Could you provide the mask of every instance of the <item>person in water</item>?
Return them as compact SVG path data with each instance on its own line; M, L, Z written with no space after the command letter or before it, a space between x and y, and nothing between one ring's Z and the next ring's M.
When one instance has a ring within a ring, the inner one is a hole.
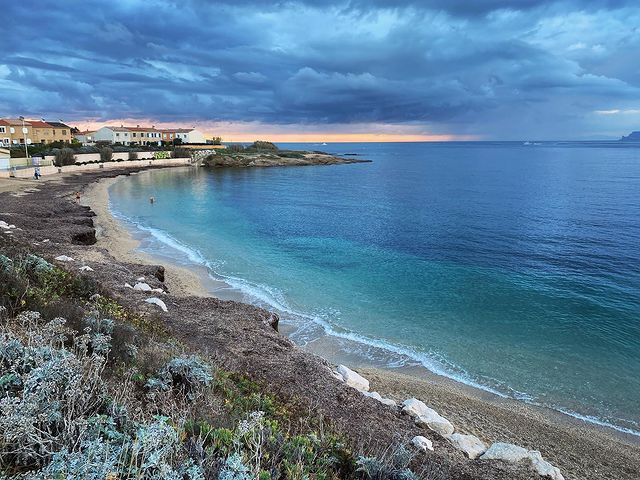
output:
M156 199L152 196L148 198L150 199L149 200L150 204L154 204L155 200Z

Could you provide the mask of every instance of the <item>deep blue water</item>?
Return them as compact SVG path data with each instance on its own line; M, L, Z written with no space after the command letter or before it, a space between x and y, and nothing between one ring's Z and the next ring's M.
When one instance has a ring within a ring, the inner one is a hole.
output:
M214 275L244 292L246 299L281 311L294 339L304 345L330 332L349 350L372 363L392 367L420 364L431 370L503 394L538 403L634 431L640 431L640 147L595 143L524 145L520 143L286 145L339 153L356 153L374 163L334 166L149 172L120 181L111 188L111 210L149 233L142 247L183 261L205 263ZM157 199L153 206L147 200L151 194Z

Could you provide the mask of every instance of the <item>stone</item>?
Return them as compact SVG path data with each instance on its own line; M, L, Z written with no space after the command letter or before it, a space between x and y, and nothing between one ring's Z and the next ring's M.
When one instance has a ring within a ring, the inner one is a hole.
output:
M363 392L369 390L369 381L357 373L343 365L338 365L338 372L343 378L345 383L353 388Z
M365 392L361 392L366 396L374 399L385 405L396 407L397 405L395 401L391 399L388 399L383 397L377 392L369 392L363 391Z
M138 282L143 282L145 281L145 277L143 276L139 277L135 280Z
M125 288L128 288L133 289L133 287L128 283L126 283L124 284Z
M74 261L74 259L68 256L64 255L59 255L61 256L55 257L55 260L65 262L70 262Z
M420 426L426 427L438 433L443 436L447 436L453 434L454 428L452 424L447 419L443 417L434 410L428 407L421 401L414 398L403 401L403 410L401 411L415 418L415 423Z
M470 459L474 459L480 456L487 450L487 446L476 436L457 433L453 433L447 437L447 438L455 448L465 453Z
M415 436L411 441L412 444L417 448L424 451L431 450L429 451L434 451L433 445L431 441L425 437L423 436Z
M153 297L146 299L145 302L159 306L164 312L168 312L168 310L165 303L160 299L156 297Z
M7 222L0 220L0 228L7 230L11 229L15 229L16 227L15 225L9 224Z
M94 271L91 267L87 266L82 266L81 268L80 266L80 271L83 271L90 272Z
M533 450L528 450L522 447L511 444L498 442L491 445L489 449L479 458L483 460L501 460L512 463L518 463L524 461L529 462L539 475L550 478L553 480L565 480L559 469L543 459L539 451Z
M331 371L332 376L337 379L341 382L344 382L344 377L339 373L335 371Z
M152 291L152 289L147 283L141 282L139 282L135 284L133 288L134 290L145 291Z
M415 422L417 426L426 427L435 432L445 437L452 435L455 429L453 425L445 418L438 415L435 417L428 417L422 416L416 417Z

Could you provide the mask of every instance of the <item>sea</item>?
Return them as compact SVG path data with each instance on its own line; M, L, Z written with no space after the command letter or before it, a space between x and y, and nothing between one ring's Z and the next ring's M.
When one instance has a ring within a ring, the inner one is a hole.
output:
M547 407L640 437L640 145L605 142L452 142L448 143L368 143L280 144L280 148L318 150L372 163L319 166L235 169L184 168L151 171L125 178L110 186L110 209L140 240L140 250L207 272L213 294L261 305L280 314L283 331L302 347L321 352L328 345L353 367L362 365L388 369L423 369L505 397Z

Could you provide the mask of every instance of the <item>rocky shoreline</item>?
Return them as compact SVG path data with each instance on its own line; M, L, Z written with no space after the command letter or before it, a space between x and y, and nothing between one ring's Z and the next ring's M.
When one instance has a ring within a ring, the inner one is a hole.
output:
M219 153L207 156L203 161L203 166L212 168L231 167L237 168L256 167L295 166L324 165L333 165L371 162L369 160L346 158L336 156L321 152L293 151L282 151L266 152L247 153Z
M503 445L512 437L506 431L502 438L490 438L492 446L476 437L467 423L459 432L450 421L434 410L430 398L386 398L389 394L370 392L369 381L344 365L337 370L323 359L303 351L276 331L277 319L269 312L246 304L207 297L189 296L189 288L180 291L170 283L174 272L140 259L140 263L117 257L98 240L104 232L96 232L95 214L89 207L74 203L75 191L86 191L99 180L133 172L107 171L56 177L39 184L14 180L14 188L0 188L0 218L7 226L0 235L0 246L23 249L35 253L70 270L79 271L93 279L122 303L144 315L159 317L172 336L192 349L227 369L245 374L259 383L268 392L297 407L300 412L323 418L347 437L354 447L366 445L371 449L381 450L398 441L421 450L413 462L437 464L452 479L536 479L541 472L549 478L562 478L554 466L559 467L565 479L637 479L640 448L595 435L595 442L611 442L606 445L593 445L594 440L565 432L555 445L524 445L521 450ZM535 420L529 419L521 428L529 429ZM369 377L378 387L386 384ZM489 421L488 417L480 415L477 421ZM457 405L448 405L454 411Z

